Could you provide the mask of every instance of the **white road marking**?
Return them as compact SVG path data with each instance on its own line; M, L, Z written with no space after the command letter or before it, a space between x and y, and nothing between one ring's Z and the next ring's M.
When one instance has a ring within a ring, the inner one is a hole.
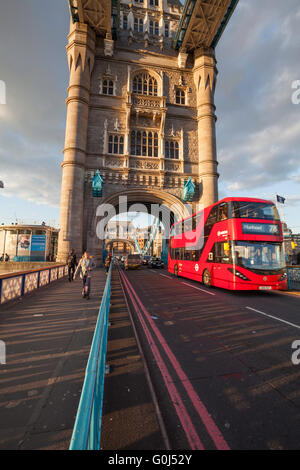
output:
M290 326L294 327L298 329L300 329L300 326L287 321L283 320L279 318L261 311L255 309L250 307L246 306L246 308L253 311L261 314L268 317L286 324Z
M165 277L169 279L173 279L169 276L164 274L158 273L160 275Z
M214 296L217 294L213 293L212 293L208 291L192 285L188 283L184 282L181 283L184 284L190 287L201 291L206 293L207 294Z

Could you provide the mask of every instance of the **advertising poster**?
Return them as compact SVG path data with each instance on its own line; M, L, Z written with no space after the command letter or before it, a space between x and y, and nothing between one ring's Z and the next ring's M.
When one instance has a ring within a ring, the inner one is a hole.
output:
M17 255L20 256L28 256L30 255L31 235L32 234L25 234L19 233L18 238L18 246Z
M32 235L31 240L31 256L34 257L39 257L42 259L46 258L45 257L46 249L46 235Z

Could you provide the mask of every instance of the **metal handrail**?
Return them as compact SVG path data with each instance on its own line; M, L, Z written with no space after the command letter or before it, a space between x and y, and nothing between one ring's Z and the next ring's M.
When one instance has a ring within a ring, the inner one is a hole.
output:
M111 283L111 275L113 262L111 262L100 307L96 326L85 373L85 377L78 408L69 449L70 450L100 450L101 427L104 387L104 379L105 375L109 309L110 305Z
M287 266L287 274L288 290L300 290L300 266L298 265L290 265L292 266Z

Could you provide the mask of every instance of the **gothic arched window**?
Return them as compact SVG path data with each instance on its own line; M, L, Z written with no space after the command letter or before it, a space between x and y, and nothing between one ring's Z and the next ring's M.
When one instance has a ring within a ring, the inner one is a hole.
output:
M151 20L149 24L149 31L150 35L157 35L158 37L159 33L159 23Z
M170 140L166 140L165 143L165 156L166 158L175 159L179 159L179 143L176 141Z
M108 153L111 154L115 154L120 155L124 154L124 138L123 136L115 135L111 135L113 134L109 135L108 146Z
M102 93L106 95L114 95L114 82L115 81L111 80L104 79L102 82Z
M139 32L143 32L143 18L136 18L135 16L134 21L134 31Z
M133 80L133 92L139 94L141 94L149 96L157 96L158 94L158 87L157 80L148 73L142 73L135 76Z
M156 132L146 131L142 132L138 130L137 131L133 130L131 133L131 155L138 156L158 157L158 135Z
M176 89L176 104L185 105L185 91L181 89Z

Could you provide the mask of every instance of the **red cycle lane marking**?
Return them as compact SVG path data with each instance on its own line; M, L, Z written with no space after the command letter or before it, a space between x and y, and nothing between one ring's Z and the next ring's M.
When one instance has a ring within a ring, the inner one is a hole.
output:
M132 286L129 280L124 276L128 285L136 299L140 307L152 328L156 336L168 357L184 387L204 425L216 446L220 450L230 450L230 449L221 432L217 426L190 382L173 353L169 347L166 341L156 326L149 313L144 306Z
M204 450L204 447L190 418L177 389L173 382L166 365L162 358L151 334L145 322L141 312L130 290L130 287L127 283L129 282L123 273L120 272L126 287L129 296L136 311L154 357L159 368L171 399L183 428L191 449L196 450Z

